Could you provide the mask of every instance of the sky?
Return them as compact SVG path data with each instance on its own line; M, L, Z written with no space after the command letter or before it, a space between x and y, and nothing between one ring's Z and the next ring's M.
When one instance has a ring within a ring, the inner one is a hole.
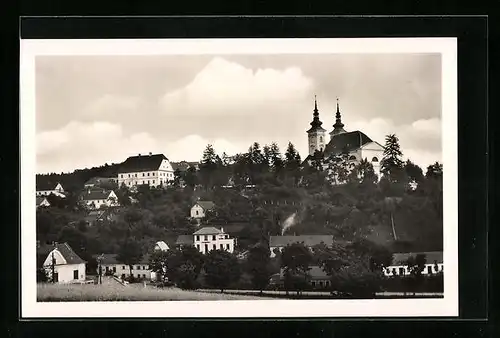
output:
M36 111L36 164L38 173L65 172L124 161L127 157L150 153L162 153L171 161L199 161L207 144L212 144L217 153L232 155L246 151L254 141L262 145L277 142L283 153L289 141L294 144L304 159L307 155L307 130L312 119L315 94L323 127L330 132L335 121L336 101L338 97L345 131L359 130L383 145L386 134L395 134L399 137L404 159L410 159L425 169L428 165L441 160L441 58L439 54L274 54L270 55L182 55L108 56L37 56L35 61Z

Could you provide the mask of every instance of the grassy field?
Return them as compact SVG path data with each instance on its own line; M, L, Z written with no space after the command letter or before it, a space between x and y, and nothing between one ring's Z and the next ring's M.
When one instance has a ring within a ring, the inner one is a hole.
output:
M37 301L42 302L51 302L64 301L62 302L79 301L171 301L194 300L198 301L211 300L254 300L263 298L255 296L235 295L216 293L208 293L192 291L187 291L176 288L157 289L151 287L143 288L142 285L134 285L124 286L117 283L115 284L91 285L63 284L37 284Z

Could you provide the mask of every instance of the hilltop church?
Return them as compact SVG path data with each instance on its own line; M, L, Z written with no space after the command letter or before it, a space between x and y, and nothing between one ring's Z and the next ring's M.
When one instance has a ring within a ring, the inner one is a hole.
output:
M380 179L380 162L383 156L384 147L376 141L374 141L361 131L346 131L342 122L338 99L337 100L336 120L332 131L327 136L327 130L323 129L319 114L316 98L315 103L312 122L310 123L311 127L307 132L308 136L308 156L305 160L310 164L317 150L320 152L324 158L339 155L344 152L349 154L348 157L351 164L356 165L363 159L367 159L373 166L375 172Z

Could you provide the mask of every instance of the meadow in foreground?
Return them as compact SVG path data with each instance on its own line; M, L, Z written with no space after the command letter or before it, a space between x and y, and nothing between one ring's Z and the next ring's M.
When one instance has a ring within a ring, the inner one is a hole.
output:
M263 298L255 296L233 295L217 293L210 293L182 290L177 288L157 289L149 287L145 288L141 286L137 285L124 286L117 283L115 284L91 285L67 284L37 284L37 302L52 302L63 301L61 302L80 301L182 301L197 300L195 301L210 300L255 300Z

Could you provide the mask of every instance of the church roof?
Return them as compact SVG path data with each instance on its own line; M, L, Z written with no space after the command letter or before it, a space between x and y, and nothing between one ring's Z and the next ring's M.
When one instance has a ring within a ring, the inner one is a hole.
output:
M149 154L151 155L141 155L129 157L126 161L121 164L118 172L121 173L133 172L152 171L158 170L163 160L169 160L162 154L153 154L155 155Z
M324 152L325 156L329 156L333 154L338 154L344 151L350 152L360 148L364 145L368 143L373 142L367 135L360 131L353 131L339 134L332 136L331 140L326 146Z
M321 127L322 123L319 119L319 110L318 112L316 97L315 100L315 107L313 113L313 121L310 123L311 127L308 131L307 129L307 133L310 133L316 131L322 131L322 132L326 131L325 129Z

